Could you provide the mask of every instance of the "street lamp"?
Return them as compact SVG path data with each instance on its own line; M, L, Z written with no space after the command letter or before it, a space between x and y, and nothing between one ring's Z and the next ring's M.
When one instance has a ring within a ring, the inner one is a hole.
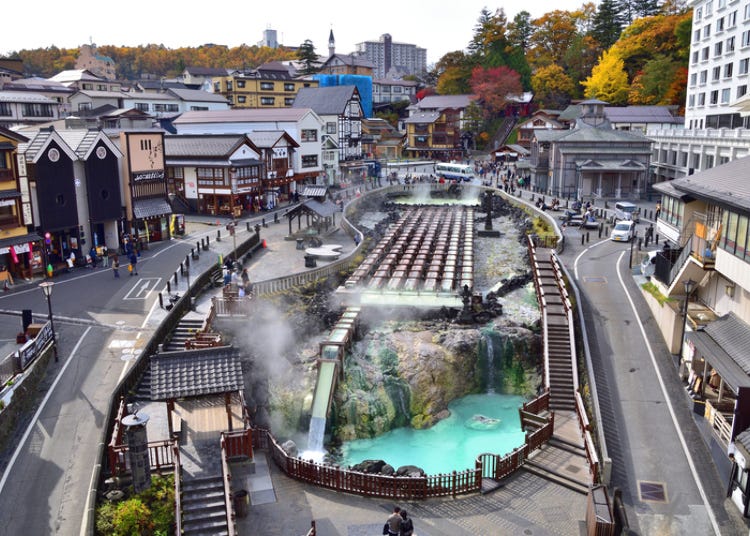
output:
M685 298L683 306L683 313L682 334L680 338L679 343L680 344L678 353L680 360L682 357L682 350L684 345L684 341L686 333L688 316L688 305L689 297L692 292L695 288L697 282L691 279L689 279L682 282L685 292Z
M42 290L46 299L48 307L48 316L51 326L53 347L54 353L55 362L58 362L58 351L56 343L56 338L54 326L53 319L51 304L51 299L52 289L55 283L50 281L46 281L38 285Z

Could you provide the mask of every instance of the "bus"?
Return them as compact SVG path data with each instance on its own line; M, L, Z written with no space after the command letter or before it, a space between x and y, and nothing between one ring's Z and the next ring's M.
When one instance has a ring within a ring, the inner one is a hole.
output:
M474 166L455 163L438 163L435 168L435 172L438 177L442 177L448 180L462 180L470 183L474 177Z

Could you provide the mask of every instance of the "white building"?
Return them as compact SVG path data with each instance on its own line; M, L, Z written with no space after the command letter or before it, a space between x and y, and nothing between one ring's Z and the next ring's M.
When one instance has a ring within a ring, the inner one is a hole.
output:
M733 104L746 95L750 73L750 0L696 0L690 3L693 13L686 107L684 128L669 128L649 129L646 135L653 140L652 168L653 182L678 178L693 174L750 154L750 124Z
M378 41L367 41L356 44L356 55L366 58L374 64L373 78L395 78L407 75L415 75L426 71L427 66L425 49L412 44L393 42L390 34L382 34Z

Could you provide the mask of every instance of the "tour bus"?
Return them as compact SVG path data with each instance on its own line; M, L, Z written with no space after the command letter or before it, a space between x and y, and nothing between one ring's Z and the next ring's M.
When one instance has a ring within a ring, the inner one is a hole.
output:
M455 163L438 163L435 168L435 172L438 177L442 177L448 180L462 180L468 182L474 178L474 166Z

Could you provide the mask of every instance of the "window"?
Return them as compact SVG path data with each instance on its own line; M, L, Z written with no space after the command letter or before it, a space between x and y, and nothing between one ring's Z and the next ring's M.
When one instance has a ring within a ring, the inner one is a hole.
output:
M274 97L261 97L260 100L260 104L264 106L273 106L275 101Z
M93 90L94 88L93 84L89 83L83 83L81 87L82 87L82 90Z
M721 73L721 66L717 66L712 69L712 81L715 81L719 80Z
M148 112L149 110L149 104L147 103L135 103L135 105L134 107L138 110L145 112Z
M716 30L715 30L717 33L723 31L725 22L723 17L721 18L719 18L716 22Z
M742 33L741 40L741 46L744 47L750 46L750 31L745 31Z
M233 85L231 81L227 81L226 86L227 91L232 91L233 89Z
M263 91L273 91L274 87L274 86L273 82L261 82L260 85L260 89Z
M748 74L748 70L750 67L750 58L744 58L738 61L738 74L742 75L744 74Z
M705 104L705 93L699 93L698 96L698 106L704 106Z
M24 104L22 109L22 113L23 117L52 117L54 116L52 105L48 104L36 103L30 104Z
M246 81L244 80L238 80L236 81L237 87L238 89L245 88L246 86Z
M106 85L104 84L101 84L97 85L97 90L100 91L107 91L108 89Z
M289 92L295 91L295 87L294 83L284 83L284 91Z
M718 4L718 9L722 9L726 7L726 0L718 0L717 6Z
M295 98L293 97L286 97L284 100L284 104L289 107L293 106Z
M695 95L689 95L688 98L688 107L693 107L695 104Z
M728 78L732 77L733 71L733 63L728 63L724 65L724 78Z
M722 53L723 43L724 42L720 41L714 44L714 56L717 57L721 56Z
M700 29L694 31L694 41L696 42L700 40L700 36L701 32Z
M695 9L695 21L700 21L702 18L703 11L701 6Z
M209 108L206 106L191 106L190 109L190 111L208 111Z
M697 73L692 73L690 76L690 84L691 86L695 86L697 83Z
M302 155L301 160L301 164L302 168L317 167L318 165L318 155Z
M736 99L742 97L747 94L747 85L741 85L737 87L736 95Z
M394 86L396 87L393 87L393 93L402 93L402 87L398 86Z
M730 53L734 51L735 47L735 38L734 36L729 38L726 41L726 48L725 46L726 53Z
M743 20L747 20L750 19L750 4L748 4L744 6L744 9Z
M238 96L237 98L237 102L240 103L246 103L246 96Z
M4 102L0 102L0 116L8 117L12 116L12 111L10 103Z
M730 96L730 92L731 92L730 88L726 88L721 90L721 104L728 104L729 102Z
M705 13L706 17L710 16L712 13L713 7L713 3L714 2L710 1L706 3L705 8Z
M176 104L154 104L154 111L157 112L175 112L179 111L178 109L178 105Z
M703 61L707 61L709 58L709 54L710 50L709 47L705 47L702 49L701 60Z
M718 104L718 90L714 90L710 92L710 99L709 104L714 105Z
M214 83L214 92L217 93L221 93L221 86L219 82L215 82L217 83Z
M301 132L301 141L306 142L314 142L318 140L318 133L317 129L303 129Z
M149 139L141 139L139 142L141 152L142 151L147 151L151 150L152 146L151 140Z
M736 10L726 16L726 27L728 28L732 28L736 26L737 12Z
M337 124L334 122L327 122L326 125L326 133L329 134L336 134L337 130Z
M711 36L711 25L709 24L705 26L704 25L703 34L703 38L705 39Z
M704 70L700 72L700 84L706 84L707 80L707 70Z

